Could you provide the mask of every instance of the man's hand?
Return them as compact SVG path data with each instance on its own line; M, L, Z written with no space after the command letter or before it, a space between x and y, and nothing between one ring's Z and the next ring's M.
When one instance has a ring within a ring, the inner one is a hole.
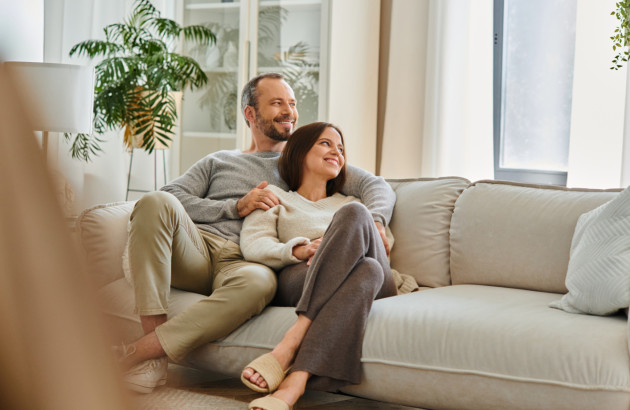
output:
M268 184L268 181L263 181L256 187L251 190L247 194L237 201L237 210L240 217L243 218L256 209L260 209L267 210L281 203L280 202L276 195L271 192L271 191L264 189Z
M292 252L294 257L301 260L307 261L307 265L310 265L311 261L319 246L323 238L319 238L313 241L308 244L304 245L298 245L293 248Z
M386 234L386 230L382 223L379 221L375 221L376 226L379 233L383 242L386 252L387 256L391 255L390 254L390 248L388 240Z

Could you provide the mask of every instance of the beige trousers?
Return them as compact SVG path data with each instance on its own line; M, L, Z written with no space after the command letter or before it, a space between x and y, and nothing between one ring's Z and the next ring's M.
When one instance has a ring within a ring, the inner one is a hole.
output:
M129 258L136 299L136 311L142 316L168 314L168 300L171 287L207 295L204 299L192 305L178 315L171 317L162 325L156 328L156 334L167 355L174 361L181 361L187 353L204 344L224 337L254 315L259 314L272 299L276 290L276 277L272 269L262 265L245 261L237 244L197 228L177 198L167 192L150 192L137 202L131 216L129 240Z

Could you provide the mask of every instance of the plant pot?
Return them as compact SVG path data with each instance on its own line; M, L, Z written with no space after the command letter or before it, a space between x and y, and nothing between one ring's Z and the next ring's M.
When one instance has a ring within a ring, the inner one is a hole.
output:
M142 132L136 132L134 126L130 124L124 124L124 144L129 152L133 149L139 148L148 149L142 145L146 131ZM164 144L155 137L155 144L153 149L169 149L175 136L176 131L179 127L179 122L180 120L179 115L181 110L183 92L171 92L170 95L174 98L178 115L177 123L174 128L174 132L170 133L170 140ZM146 93L140 95L144 97Z

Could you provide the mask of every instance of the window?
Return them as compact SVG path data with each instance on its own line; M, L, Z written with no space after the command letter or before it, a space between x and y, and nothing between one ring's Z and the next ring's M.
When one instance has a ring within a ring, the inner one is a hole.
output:
M570 134L577 0L494 0L494 160L495 178L523 182L566 185Z

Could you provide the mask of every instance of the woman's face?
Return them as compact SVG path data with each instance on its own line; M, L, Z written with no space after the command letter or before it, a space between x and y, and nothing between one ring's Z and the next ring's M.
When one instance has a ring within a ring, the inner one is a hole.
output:
M343 143L339 134L334 128L327 127L308 152L304 160L304 168L303 177L308 178L313 176L320 177L326 181L336 178L345 163Z

